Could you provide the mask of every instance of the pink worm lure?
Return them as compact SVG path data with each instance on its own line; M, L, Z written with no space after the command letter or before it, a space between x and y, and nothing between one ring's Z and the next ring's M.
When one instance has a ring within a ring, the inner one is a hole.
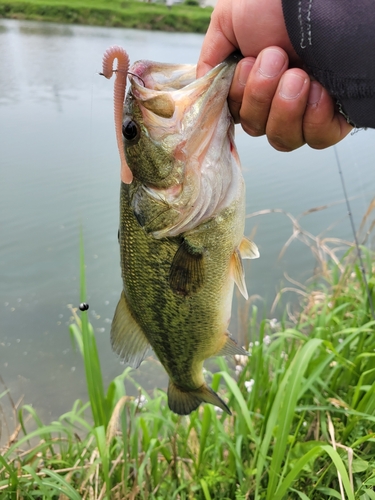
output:
M112 46L106 50L103 56L102 67L102 75L109 79L110 79L115 71L116 75L116 78L114 86L114 114L116 137L121 163L121 181L129 185L132 181L133 177L132 173L127 164L125 157L122 134L123 109L126 87L126 83L129 67L129 57L127 53L122 47L116 46ZM117 69L113 68L114 59L117 59Z

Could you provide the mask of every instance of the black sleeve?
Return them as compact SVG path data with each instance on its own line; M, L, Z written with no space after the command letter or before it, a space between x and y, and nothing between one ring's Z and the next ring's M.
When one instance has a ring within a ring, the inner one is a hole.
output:
M289 37L297 54L301 57L309 73L327 89L337 101L339 108L350 122L357 127L375 127L375 0L282 0L284 17Z

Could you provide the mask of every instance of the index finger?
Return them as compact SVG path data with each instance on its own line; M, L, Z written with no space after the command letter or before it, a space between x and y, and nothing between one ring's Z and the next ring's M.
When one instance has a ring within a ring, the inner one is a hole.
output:
M215 66L223 61L228 56L239 48L235 44L235 38L232 30L229 25L223 26L219 19L218 15L215 15L215 9L214 11L206 35L204 39L200 55L197 66L197 78L198 78L204 75ZM225 31L231 33L230 39L226 36Z

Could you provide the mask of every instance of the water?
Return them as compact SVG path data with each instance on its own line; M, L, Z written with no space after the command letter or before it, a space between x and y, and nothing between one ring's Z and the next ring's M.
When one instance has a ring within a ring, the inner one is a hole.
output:
M71 314L68 305L79 306L79 229L83 227L90 318L95 328L106 382L123 370L109 344L110 323L121 289L117 236L119 181L119 161L114 133L112 95L113 83L99 76L102 54L110 45L119 44L127 48L132 60L147 59L169 62L191 63L197 61L203 37L195 34L177 34L0 20L0 131L1 135L0 180L0 373L16 401L24 394L23 402L32 403L46 422L68 410L77 398L86 399L83 366L79 355L72 347L68 332ZM269 146L265 138L252 139L238 129L237 142L247 184L247 213L277 207L296 216L314 207L329 205L328 209L301 218L302 227L313 234L352 239L333 149L318 152L305 147L293 153L278 153ZM247 266L249 294L259 294L270 305L281 285L285 285L284 272L301 282L311 276L314 265L312 254L302 243L294 242L280 260L277 256L292 233L291 221L282 213L247 219L247 235L256 227L255 239L261 252L261 258ZM338 150L357 226L375 192L374 131L361 131L339 144ZM150 359L136 374L137 381L148 387L166 387L166 378L156 362Z

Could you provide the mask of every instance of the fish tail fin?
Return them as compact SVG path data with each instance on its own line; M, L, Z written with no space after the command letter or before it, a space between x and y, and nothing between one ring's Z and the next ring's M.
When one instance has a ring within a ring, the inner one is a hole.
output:
M209 387L205 384L198 389L189 391L183 390L170 380L168 388L168 403L170 410L179 415L187 415L197 408L203 402L209 403L220 408L231 416L231 411L223 400Z

